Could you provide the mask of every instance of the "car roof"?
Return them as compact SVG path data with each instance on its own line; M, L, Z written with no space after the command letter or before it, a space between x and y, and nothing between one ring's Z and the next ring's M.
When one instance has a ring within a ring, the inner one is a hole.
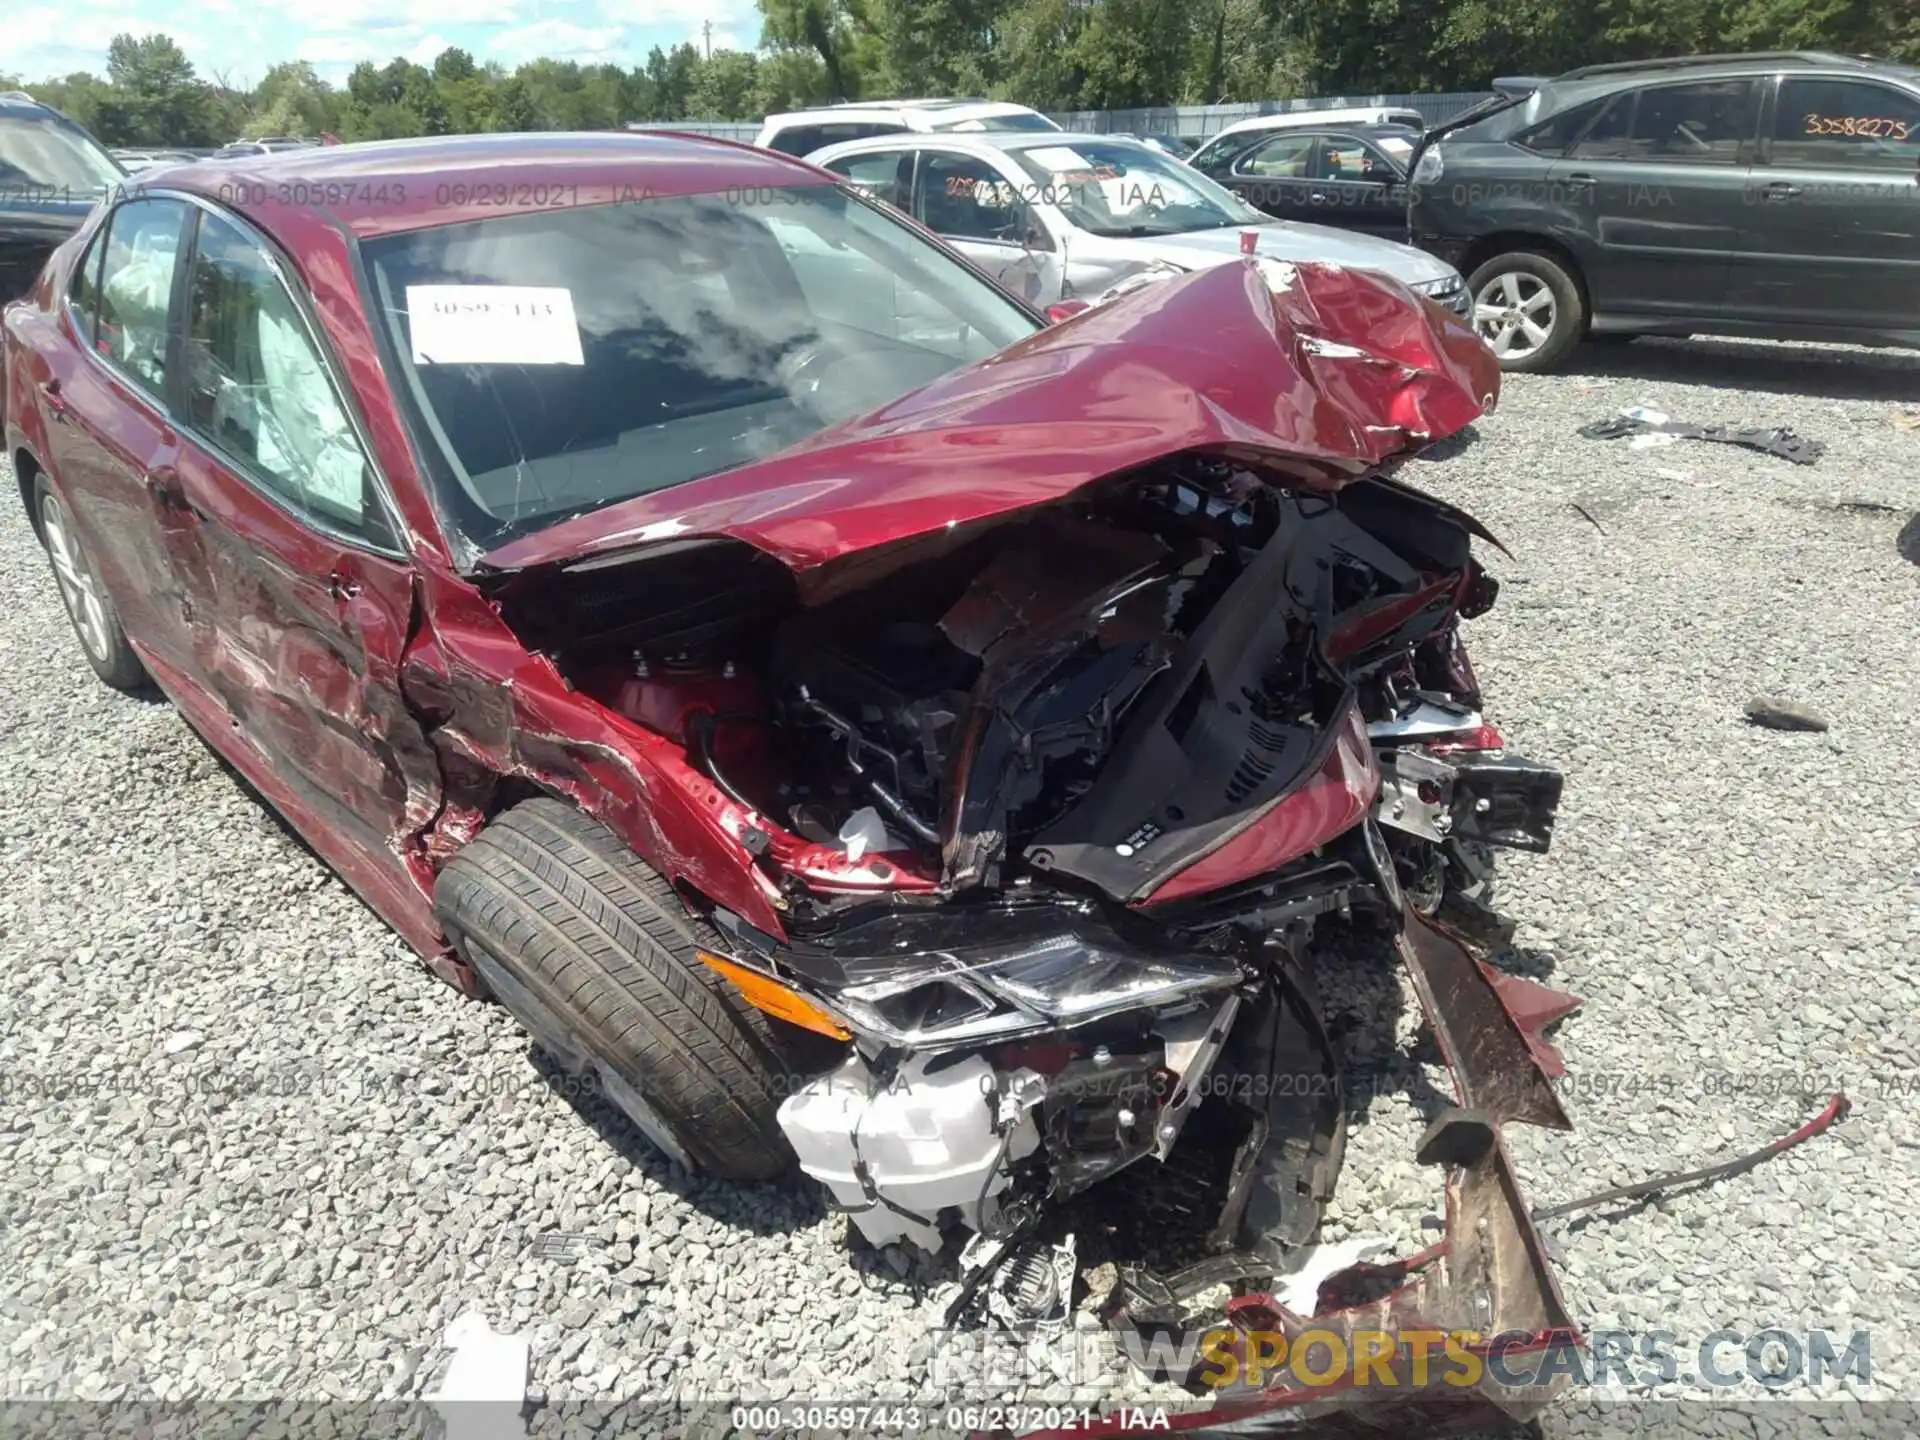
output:
M1580 105L1642 86L1800 74L1890 79L1920 85L1920 68L1835 53L1812 51L1771 51L1704 55L1635 62L1621 62L1582 67L1549 78L1515 77L1506 83L1514 85L1518 104L1494 112L1460 130L1462 138L1504 139ZM1520 87L1529 80L1536 84L1530 93Z
M1224 135L1249 133L1271 129L1316 127L1328 124L1350 125L1364 123L1368 115L1419 114L1414 107L1406 105L1379 105L1373 106L1335 107L1317 111L1295 111L1272 115L1250 117L1227 126L1207 139L1212 140Z
M1822 51L1782 51L1736 52L1605 63L1579 67L1551 78L1551 84L1598 78L1616 78L1635 82L1680 73L1729 74L1770 73L1797 70L1835 70L1861 72L1889 72L1910 77L1920 72L1914 68L1872 58Z
M675 133L610 132L542 133L430 137L299 148L242 156L215 164L198 161L141 173L141 188L181 190L229 208L277 239L288 212L319 212L360 239L567 204L626 203L727 190L734 187L828 184L835 178L791 157L729 140Z
M17 117L55 115L65 119L57 111L23 91L0 92L0 117L10 116Z
M917 132L886 135L836 142L811 151L806 158L810 165L822 164L822 157L836 159L851 155L900 150L904 148L934 148L980 154L991 152L1014 153L1034 149L1068 147L1090 143L1127 147L1166 160L1166 153L1131 135L1113 133L1053 132Z
M949 121L1017 114L1036 113L1031 107L1015 103L966 98L937 98L851 102L767 115L763 124L770 126L825 120L844 120L860 115L903 116L911 111Z

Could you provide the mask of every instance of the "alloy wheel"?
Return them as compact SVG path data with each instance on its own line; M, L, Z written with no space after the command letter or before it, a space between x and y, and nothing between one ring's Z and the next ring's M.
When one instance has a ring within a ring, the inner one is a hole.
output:
M56 498L49 493L42 504L42 531L61 594L80 640L90 656L103 665L111 662L112 652L107 617L98 581L72 531L67 516Z
M1517 360L1533 355L1549 343L1558 315L1552 291L1542 278L1523 271L1511 270L1492 276L1474 297L1473 318L1475 328L1500 360Z

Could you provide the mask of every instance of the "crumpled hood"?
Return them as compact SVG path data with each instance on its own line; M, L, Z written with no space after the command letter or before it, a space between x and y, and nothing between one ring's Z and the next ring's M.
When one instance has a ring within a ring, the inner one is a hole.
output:
M767 459L566 519L486 553L480 569L514 570L696 536L743 540L799 572L868 548L1063 499L1085 485L1179 452L1204 451L1282 472L1304 487L1329 491L1458 430L1495 404L1499 365L1471 329L1383 276L1333 267L1248 260L1176 277L1081 314Z
M1326 226L1280 221L1248 226L1257 235L1257 254L1285 261L1336 264L1379 272L1411 285L1441 280L1454 273L1447 263L1415 247L1378 236ZM1239 255L1241 229L1236 226L1128 241L1154 258L1189 267L1218 263L1217 257Z

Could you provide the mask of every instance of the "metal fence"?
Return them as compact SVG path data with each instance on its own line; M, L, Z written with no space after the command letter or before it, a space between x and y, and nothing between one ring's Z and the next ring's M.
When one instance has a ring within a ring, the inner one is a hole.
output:
M1267 115L1360 107L1372 108L1403 107L1418 110L1429 126L1443 122L1489 96L1491 92L1452 92L1448 93L1327 96L1201 106L1175 106L1117 110L1049 111L1050 118L1067 130L1085 133L1121 132L1167 134L1203 139L1240 120ZM757 121L675 121L636 125L632 128L683 132L752 142L760 127Z

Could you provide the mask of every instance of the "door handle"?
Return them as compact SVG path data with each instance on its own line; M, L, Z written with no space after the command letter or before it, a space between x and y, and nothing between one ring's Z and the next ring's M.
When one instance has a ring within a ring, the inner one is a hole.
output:
M1766 184L1761 190L1763 199L1771 201L1791 198L1799 195L1801 191L1797 185L1782 181L1774 181Z
M1583 172L1576 172L1566 177L1566 183L1571 186L1591 186L1597 183L1595 178L1591 173Z
M63 423L67 420L69 407L63 396L61 381L56 377L40 383L39 388L42 394L46 408L55 421Z
M357 597L361 591L361 585L357 579L339 569L335 569L327 576L327 590L330 597L336 600L347 600Z

